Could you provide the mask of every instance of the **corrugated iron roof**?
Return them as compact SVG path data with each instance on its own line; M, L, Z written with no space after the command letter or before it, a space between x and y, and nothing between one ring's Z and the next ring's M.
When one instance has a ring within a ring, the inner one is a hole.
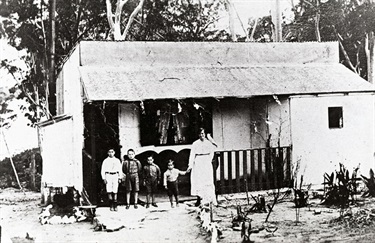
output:
M365 92L374 91L374 86L358 76L341 64L297 64L289 65L246 66L226 66L216 67L209 66L155 67L125 68L105 66L100 67L94 66L81 66L80 71L86 94L88 100L94 101L101 100L114 100L135 101L151 99L161 99L174 98L178 99L189 98L222 97L246 97L272 95L310 94L352 92Z
M140 42L134 42L82 41L80 44L80 62L82 66L95 66L130 67L156 67L193 65L198 66L204 65L219 66L223 65L226 66L260 65L280 63L296 63L300 64L317 63L339 63L339 51L337 42L306 42L302 43L290 42L271 42L267 43L239 42Z

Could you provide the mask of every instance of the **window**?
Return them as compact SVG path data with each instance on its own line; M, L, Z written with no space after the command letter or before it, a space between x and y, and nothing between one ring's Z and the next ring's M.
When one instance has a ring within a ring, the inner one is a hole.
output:
M332 128L342 128L343 126L343 111L342 107L329 107L328 110L329 126L330 130Z
M141 146L154 145L167 145L190 144L198 138L198 132L200 127L206 128L206 133L212 133L212 124L211 103L207 100L201 100L197 101L191 100L156 100L154 101L144 101L141 111Z

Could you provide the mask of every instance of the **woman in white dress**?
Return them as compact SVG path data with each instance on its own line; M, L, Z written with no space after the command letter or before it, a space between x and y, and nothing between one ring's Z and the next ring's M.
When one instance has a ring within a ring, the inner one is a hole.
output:
M204 204L212 202L215 206L217 204L216 199L214 182L212 161L216 145L209 133L206 138L205 129L201 128L199 130L199 139L195 141L192 145L189 160L189 166L187 171L190 172L191 170L191 195L195 195L198 197L196 205L197 207L200 203Z

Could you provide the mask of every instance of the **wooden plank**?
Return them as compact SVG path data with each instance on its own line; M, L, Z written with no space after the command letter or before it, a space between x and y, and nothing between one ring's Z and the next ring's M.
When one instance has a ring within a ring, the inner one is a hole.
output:
M256 182L255 177L256 179L255 166L255 152L254 150L250 150L250 155L251 169L250 173L251 177L251 187L250 187L252 191L256 190Z
M213 168L213 175L215 190L217 190L217 177L216 173L217 175L215 168ZM214 155L215 165L218 165L218 153L215 153Z
M237 192L241 192L240 171L240 164L239 151L235 151L235 173L236 177L235 178L236 182L236 186L235 191Z
M228 164L228 178L229 192L232 193L233 193L233 189L232 172L232 152L230 151L227 152Z
M286 169L286 173L288 184L290 184L292 178L291 177L291 147L287 147L286 152L286 163L287 167Z
M257 152L258 150L258 179L257 184L258 182L257 190L262 190L264 186L263 185L263 177L262 160L262 149L258 149Z
M280 148L279 151L279 159L278 163L282 163L277 167L279 169L277 170L282 170L277 173L281 176L278 179L278 186L281 187L288 186L283 182L285 182L284 178L285 174L285 168L284 170L285 165L284 160L284 152L285 148Z
M220 190L221 194L225 194L226 193L225 189L225 185L224 170L225 170L224 165L224 152L220 152Z
M269 148L265 148L267 149L264 149L264 159L265 169L264 173L265 181L265 188L262 189L269 189L271 188L270 183L270 175L271 171L270 168L271 150Z
M280 175L278 174L280 170L279 169L279 165L280 167L279 161L276 157L277 154L278 156L278 148L272 148L271 151L271 160L273 171L272 176L273 180L273 184L274 188L278 188L279 187L278 180L280 177Z
M99 189L98 182L101 178L100 179L95 176L98 174L96 160L96 145L95 132L96 128L95 123L95 116L93 107L90 107L89 111L90 113L90 135L91 152L90 150L92 160L91 163L91 170L92 168L91 175L91 179L90 177L91 185L89 189L88 189L90 193L91 199L90 197L91 202L96 203L98 200L98 193Z
M245 149L243 152L243 182L244 188L246 192L246 188L250 188L247 186L249 185L248 180L249 182L248 178L247 163L247 152Z

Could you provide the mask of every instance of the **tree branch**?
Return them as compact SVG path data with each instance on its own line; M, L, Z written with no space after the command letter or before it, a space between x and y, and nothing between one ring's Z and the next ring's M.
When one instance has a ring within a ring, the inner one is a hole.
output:
M254 37L256 28L257 26L258 18L256 18L255 21L253 28L253 29L249 38L249 41L254 41Z
M113 16L114 18L112 11L112 6L110 0L106 0L106 1L107 17L109 25L112 30L114 30L114 25Z
M125 29L123 35L122 33L122 38L125 39L127 35L131 25L133 22L135 17L142 8L145 1L146 0L140 0L139 4L138 5L133 11L129 18Z
M346 61L349 66L350 69L357 74L358 74L357 70L356 69L352 63L342 43L342 38L340 34L338 32L337 34L339 42L339 46L344 55L344 57Z

